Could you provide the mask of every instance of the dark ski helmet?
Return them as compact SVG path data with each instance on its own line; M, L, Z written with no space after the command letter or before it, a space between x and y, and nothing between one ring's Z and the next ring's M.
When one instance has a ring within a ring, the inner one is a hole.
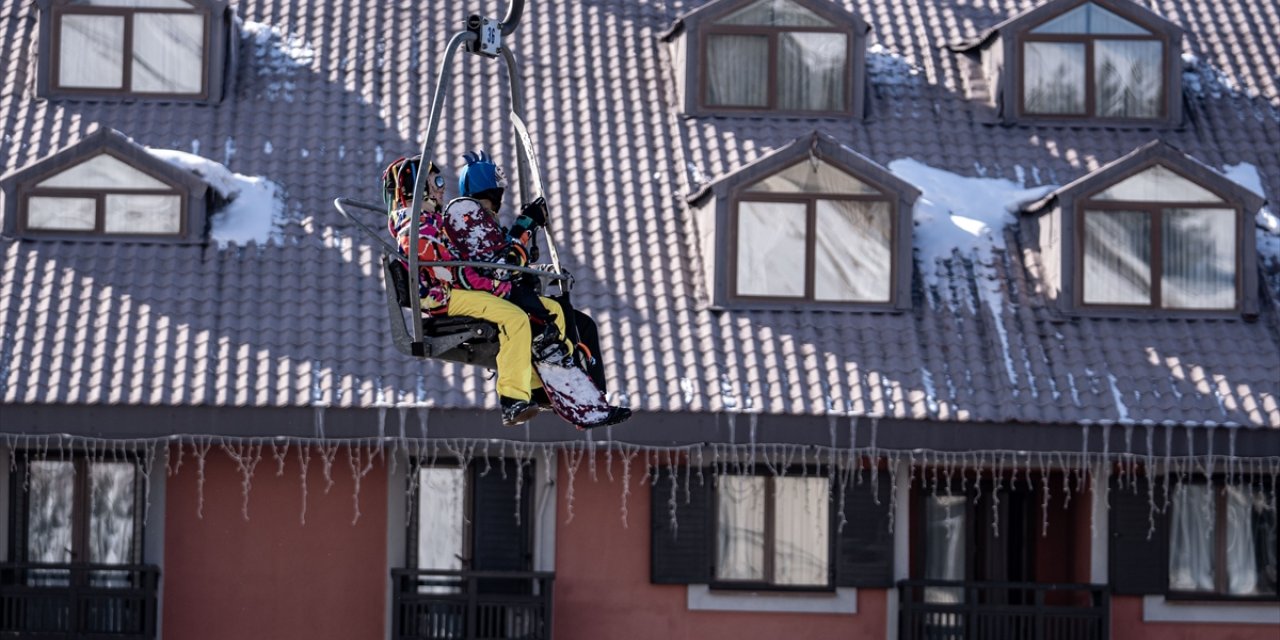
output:
M388 207L395 207L400 208L410 206L413 195L418 169L421 162L421 155L410 157L402 157L395 160L383 171L383 183L384 201ZM428 185L428 193L432 186L439 188L444 188L444 180L440 173L439 168L432 162L428 162L428 175L436 173L436 185Z
M462 158L468 163L460 170L458 186L460 195L467 197L481 196L493 200L496 204L500 204L503 191L507 185L503 172L482 149L477 151L465 153ZM496 190L496 194L485 192L492 192Z

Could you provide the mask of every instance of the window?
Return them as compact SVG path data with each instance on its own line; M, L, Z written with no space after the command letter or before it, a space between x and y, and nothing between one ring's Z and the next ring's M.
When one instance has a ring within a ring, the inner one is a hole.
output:
M701 106L712 111L771 111L844 114L851 112L851 61L854 33L852 24L840 24L792 0L755 0L707 24L701 36L704 81L701 96Z
M532 567L531 491L534 486L531 465L516 465L513 460L474 461L468 468L443 462L416 468L411 478L412 514L409 559L414 568L433 571L529 571Z
M1260 485L1182 482L1175 485L1170 499L1168 589L1173 593L1235 597L1275 597L1277 593L1277 525L1275 496Z
M203 97L208 93L207 72L210 44L210 14L183 0L71 0L55 4L52 14L53 45L47 50L52 57L52 89L59 94L92 94L123 93L135 95Z
M717 529L716 581L750 583L790 587L825 587L830 583L830 552L828 522L829 482L827 478L810 478L724 475L717 478Z
M39 181L25 191L23 202L25 209L23 228L28 231L73 233L177 235L183 232L183 195L174 187L108 153L100 153L87 160Z
M1095 118L1125 120L1147 120L1163 118L1166 114L1165 54L1167 43L1162 36L1092 2L1086 2L1029 30L1021 38L1022 77L1020 110L1024 115L1075 118Z
M745 187L736 203L733 294L734 298L789 299L846 303L861 302L886 303L892 300L894 269L895 210L889 194L825 162L804 160Z
M1081 283L1082 302L1086 305L1194 310L1232 310L1239 306L1239 211L1223 198L1169 168L1156 163L1086 198L1079 206L1083 236Z

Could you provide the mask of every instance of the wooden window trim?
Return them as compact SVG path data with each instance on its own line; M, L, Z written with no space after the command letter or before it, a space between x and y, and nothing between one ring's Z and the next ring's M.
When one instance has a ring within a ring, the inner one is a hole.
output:
M731 300L740 302L809 303L849 307L893 305L897 302L897 289L895 285L898 277L896 237L900 231L898 221L898 202L889 191L862 177L849 174L882 192L878 194L835 194L815 193L787 194L741 191L732 199L730 208L729 251L730 276L729 295ZM888 301L815 300L817 200L871 202L883 202L887 204L890 223L889 248L889 267L890 294ZM738 292L739 272L739 205L743 202L754 202L804 204L806 208L805 239L805 294L801 297L743 295ZM844 170L832 165L834 169Z
M833 511L828 514L827 525L828 554L827 559L826 584L802 585L776 585L775 566L773 558L776 550L776 531L774 525L776 510L776 482L779 476L772 471L756 467L739 473L715 474L715 483L711 498L712 524L712 564L711 581L708 586L712 590L736 590L782 592L834 592L836 588L834 577L836 564L836 533L831 524L836 515ZM719 562L719 549L718 540L720 524L719 515L719 479L726 476L761 478L765 479L764 532L764 580L730 580L717 577ZM806 477L821 477L826 470L809 468ZM801 476L801 469L787 469L788 475Z
M851 28L833 27L809 27L805 26L785 27L709 24L700 28L698 33L699 85L696 89L698 108L700 112L728 115L774 115L808 117L848 117L854 113L854 84L862 80L866 69L854 69L854 50L855 35ZM777 83L779 49L778 40L782 33L832 33L844 35L846 40L845 67L844 108L840 110L783 110L778 107L779 101ZM717 35L757 35L766 36L768 40L768 57L766 106L735 106L711 104L709 98L710 76L708 49L710 38Z
M1163 313L1238 313L1242 311L1244 298L1243 283L1244 238L1243 207L1210 185L1205 184L1166 164L1151 161L1111 181L1087 194L1075 203L1074 226L1078 231L1075 235L1073 251L1075 270L1073 278L1075 288L1074 303L1081 309L1132 311L1157 311ZM1162 222L1165 211L1172 209L1228 209L1234 211L1235 225L1235 304L1230 308L1171 308L1163 306L1163 237ZM1144 212L1151 217L1151 280L1152 292L1150 304L1126 305L1085 303L1084 298L1084 253L1086 240L1084 220L1085 210L1110 210ZM1161 166L1218 197L1221 202L1164 202L1109 200L1094 200L1095 196L1118 183L1157 165Z
M1190 474L1185 478L1171 475L1168 479L1169 484L1208 485L1212 487L1215 525L1214 554L1214 592L1192 591L1178 591L1166 589L1165 598L1171 601L1267 602L1280 601L1280 589L1274 594L1244 595L1235 595L1228 593L1227 556L1227 508L1226 481L1223 476L1216 475L1207 481L1193 479ZM1259 486L1252 478L1247 477L1240 485ZM1166 555L1172 553L1171 548ZM1264 483L1263 490L1267 490Z
M1166 61L1171 45L1169 37L1158 33L1149 26L1132 21L1150 31L1152 35L1057 34L1031 34L1031 30L1063 14L1058 14L1032 26L1018 34L1015 47L1019 72L1013 79L1015 86L1017 112L1019 119L1026 119L1081 122L1085 121L1112 122L1128 124L1157 122L1169 118L1171 95L1171 86ZM1096 114L1096 83L1094 75L1094 44L1096 40L1154 41L1162 45L1160 60L1160 101L1158 114L1151 117L1101 117ZM1085 57L1084 65L1085 77L1085 110L1084 114L1048 113L1031 113L1026 110L1026 45L1030 42L1075 43L1084 45Z
M51 34L49 81L51 91L61 96L118 98L125 97L155 98L160 99L171 98L207 100L210 94L210 50L212 43L212 13L209 9L192 6L190 10L173 8L113 7L78 5L54 6L51 12ZM203 19L201 74L201 90L194 93L170 93L140 92L132 90L133 15L140 14L154 14L200 15ZM60 84L61 69L60 48L62 36L62 18L67 15L121 16L124 20L122 63L122 87L118 89L65 87Z

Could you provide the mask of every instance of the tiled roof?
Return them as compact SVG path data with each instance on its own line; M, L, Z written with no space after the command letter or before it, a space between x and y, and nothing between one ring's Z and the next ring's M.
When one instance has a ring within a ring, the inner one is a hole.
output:
M577 278L575 302L600 322L611 388L645 412L759 411L768 414L850 413L929 420L1058 423L1113 421L1238 424L1280 428L1280 321L1272 303L1257 321L1231 320L1059 318L1047 311L1036 280L1038 265L1014 235L988 260L961 255L916 267L910 313L721 310L710 309L696 233L684 199L703 186L816 129L883 165L905 157L963 175L1024 180L1027 186L1067 183L1159 136L1210 167L1249 162L1258 169L1269 201L1280 201L1280 48L1274 36L1280 8L1273 0L1156 2L1155 10L1186 28L1185 50L1196 58L1183 129L1159 132L1085 127L1005 127L983 124L982 106L965 101L960 55L945 48L1034 5L1023 1L843 3L871 26L877 69L909 67L915 74L873 75L868 120L685 117L676 112L673 74L660 37L681 14L703 3L530 0L514 42L528 99L527 114L553 206L561 257ZM282 242L230 248L0 238L0 403L38 404L252 406L362 406L413 401L451 409L496 406L486 370L410 359L390 347L374 245L347 226L329 202L338 195L376 201L378 172L390 159L418 149L446 39L462 18L451 4L247 0L236 7L245 22L238 69L219 105L46 101L34 98L36 4L11 0L0 6L0 37L6 42L0 103L0 175L25 166L105 126L118 129L144 145L202 154L241 174L264 176L284 187L286 207ZM512 159L507 100L497 63L459 55L437 156L451 167L463 150L483 145L509 165ZM1280 256L1269 255L1268 296L1280 296Z

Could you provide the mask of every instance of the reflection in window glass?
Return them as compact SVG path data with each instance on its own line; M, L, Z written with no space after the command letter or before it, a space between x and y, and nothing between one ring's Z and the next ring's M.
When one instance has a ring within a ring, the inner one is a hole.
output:
M715 22L725 24L760 26L814 26L821 27L832 26L830 22L819 16L808 9L790 0L757 0L757 1Z
M1146 305L1151 303L1151 227L1149 215L1143 212L1121 211L1086 211L1084 215L1085 236L1083 301L1090 304Z
M1025 109L1028 114L1085 114L1085 45L1080 43L1026 42L1025 48L1023 80Z
M94 231L96 224L96 200L92 198L79 198L32 196L27 201L27 214L26 227L34 230L81 231Z
M712 35L707 40L707 104L715 106L746 107L765 107L768 103L768 60L769 52L768 37L761 35Z
M61 15L61 22L58 52L59 56L57 84L62 87L93 89L122 89L123 83L124 19L120 16L78 15Z
M778 86L779 108L786 110L829 111L841 111L845 109L845 82L848 65L847 57L848 39L844 33L812 33L794 32L779 34Z
M806 261L806 206L802 203L756 202L742 201L738 203L736 291L739 296L799 297L805 295Z
M462 563L465 509L465 474L462 468L435 467L419 469L418 477L419 504L418 509L418 568L440 570L462 570Z
M1216 309L1233 309L1236 301L1236 218L1234 209L1175 209L1164 212L1162 224L1162 256L1163 260L1162 303L1167 308Z
M839 301L888 302L890 297L892 267L891 222L888 202L844 201L818 200L816 204L815 261L815 277L814 296L816 300Z
M1103 117L1126 118L1154 118L1160 115L1163 76L1161 63L1163 46L1160 42L1141 40L1095 40L1094 47L1095 116Z
M1161 165L1154 165L1111 186L1092 198L1098 200L1105 200L1159 202L1202 202L1211 203L1222 202L1221 198L1204 188Z
M105 564L130 564L135 562L133 541L134 537L136 492L136 467L129 463L94 463L90 466L89 527L89 562Z
M748 187L747 191L758 192L787 193L819 193L852 195L879 194L877 190L847 173L824 162L819 162L815 165L808 160L804 160L769 176Z
M72 518L75 475L72 462L32 461L28 463L28 484L27 537L26 561L33 563L69 563L72 559L73 546L72 537L73 525Z
M204 31L204 17L200 15L181 14L140 13L133 17L133 34L132 91L147 93L192 94L201 93L203 83Z
M757 476L737 476L725 475L718 478L718 499L717 548L716 577L721 580L748 580L759 581L765 579L765 478Z
M105 231L109 233L136 233L177 234L180 230L180 222L181 200L179 196L161 195L108 194L105 199L106 206Z
M170 186L121 160L108 154L102 153L76 165L40 182L37 186L55 188L94 189L116 190L121 189L154 189L171 190Z
M774 481L775 487L774 532L774 585L824 585L828 583L828 558L829 554L828 533L829 480L825 478L776 477Z

